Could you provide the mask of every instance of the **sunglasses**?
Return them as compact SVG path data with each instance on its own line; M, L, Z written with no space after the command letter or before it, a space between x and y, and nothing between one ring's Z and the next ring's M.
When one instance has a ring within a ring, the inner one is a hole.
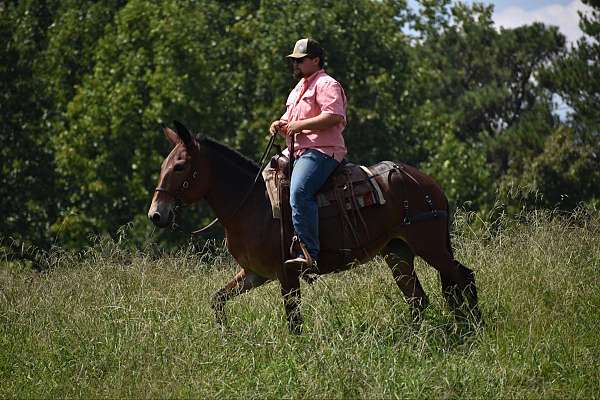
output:
M300 64L304 62L308 57L309 56L304 56L306 57L298 58L293 58L292 61L294 64Z

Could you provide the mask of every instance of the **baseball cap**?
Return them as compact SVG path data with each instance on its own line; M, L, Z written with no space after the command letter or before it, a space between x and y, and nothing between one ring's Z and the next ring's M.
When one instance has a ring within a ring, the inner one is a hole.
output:
M286 56L286 58L302 58L308 56L323 57L323 50L319 43L315 40L311 38L304 38L297 41L295 45L292 53Z

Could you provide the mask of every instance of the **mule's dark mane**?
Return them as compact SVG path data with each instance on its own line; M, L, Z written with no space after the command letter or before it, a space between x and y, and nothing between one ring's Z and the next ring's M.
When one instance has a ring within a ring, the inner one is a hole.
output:
M243 155L237 151L224 144L220 143L213 139L208 137L197 137L197 141L199 142L201 146L207 146L216 151L220 154L225 158L233 162L237 165L243 168L248 170L254 174L258 173L260 166L254 161Z

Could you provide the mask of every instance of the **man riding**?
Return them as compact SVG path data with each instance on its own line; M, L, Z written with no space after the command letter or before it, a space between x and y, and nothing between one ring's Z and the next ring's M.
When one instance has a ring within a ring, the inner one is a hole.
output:
M280 133L285 137L288 145L294 140L294 153L295 159L290 187L290 202L294 229L300 241L307 251L307 255L300 251L296 257L286 261L285 265L305 268L315 267L319 254L318 206L315 195L346 155L347 151L342 133L346 125L346 96L340 83L326 73L323 68L325 60L324 50L316 40L309 38L297 40L292 53L286 57L293 65L293 77L299 81L286 100L286 111L280 119L273 122L270 127L270 134Z

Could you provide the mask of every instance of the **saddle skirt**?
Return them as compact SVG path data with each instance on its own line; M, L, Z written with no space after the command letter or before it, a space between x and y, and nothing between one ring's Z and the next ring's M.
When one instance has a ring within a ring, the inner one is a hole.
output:
M337 216L340 212L356 210L366 207L385 204L385 200L380 187L374 177L374 173L367 167L344 162L334 171L317 194L317 203L319 207L319 218L325 218ZM287 198L282 199L279 192L282 183L289 185L289 179L287 175L289 159L279 153L272 159L270 164L262 172L272 208L273 218L281 218L282 201L289 202Z
M340 205L347 211L377 205L385 204L385 199L377 181L374 179L374 175L367 167L348 163L341 165L330 177L326 183L317 194L317 201L319 208L319 214L321 218L325 218L338 215Z

